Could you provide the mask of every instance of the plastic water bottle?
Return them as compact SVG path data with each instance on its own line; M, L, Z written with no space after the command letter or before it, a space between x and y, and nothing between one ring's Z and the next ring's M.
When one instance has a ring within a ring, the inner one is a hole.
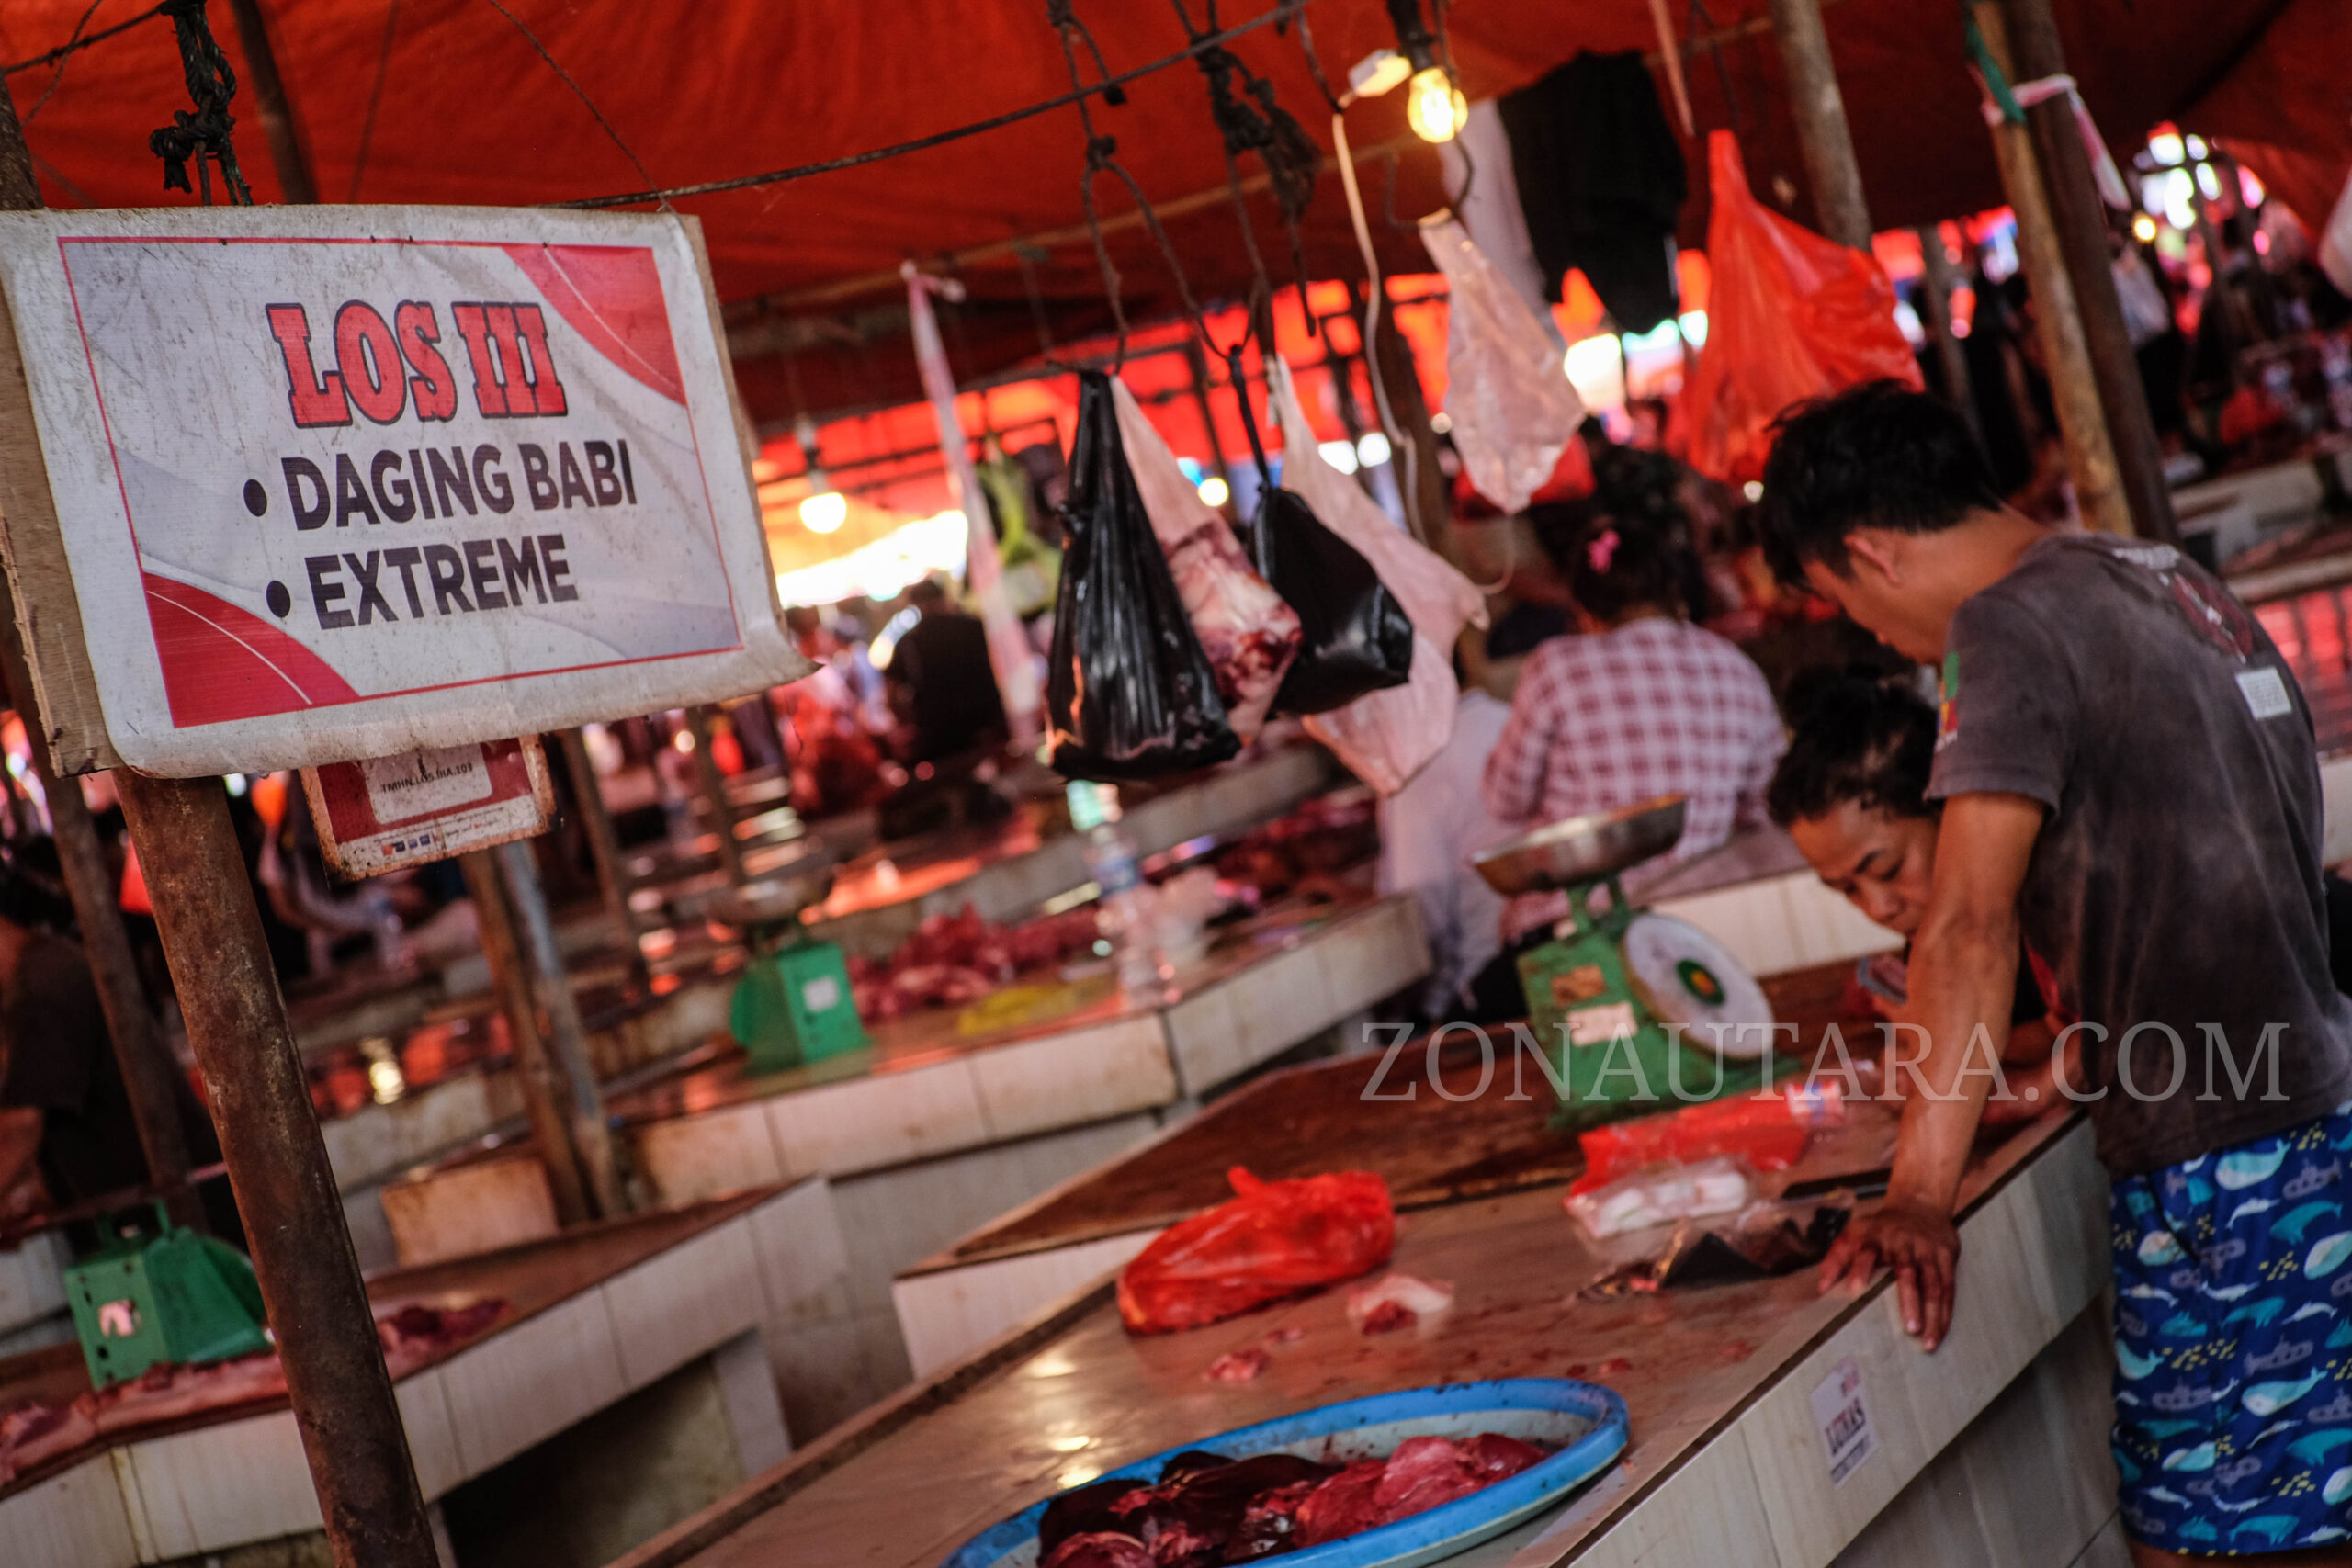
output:
M1136 847L1119 824L1122 814L1114 785L1087 781L1072 781L1066 790L1073 826L1086 838L1085 861L1095 884L1121 988L1134 996L1156 990L1170 973L1156 951L1149 889L1143 882Z

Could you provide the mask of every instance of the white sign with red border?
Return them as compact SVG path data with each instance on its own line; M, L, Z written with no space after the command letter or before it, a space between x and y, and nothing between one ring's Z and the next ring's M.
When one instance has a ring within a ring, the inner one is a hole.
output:
M536 736L306 767L301 774L326 863L340 878L356 880L537 834L547 828L553 811L551 785L541 746Z
M0 278L21 357L57 524L53 544L10 511L10 560L52 731L70 742L95 706L116 759L175 776L268 769L462 745L740 694L808 672L784 634L697 234L676 217L450 208L277 208L0 214ZM62 593L27 561L62 545L88 675L54 643ZM96 703L53 700L51 685L86 678Z

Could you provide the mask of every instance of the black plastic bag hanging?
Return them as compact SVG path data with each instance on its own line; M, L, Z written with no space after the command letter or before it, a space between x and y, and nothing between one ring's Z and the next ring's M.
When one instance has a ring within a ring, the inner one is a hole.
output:
M1107 375L1083 370L1068 498L1060 509L1069 538L1061 570L1046 689L1046 715L1052 767L1067 777L1110 781L1162 776L1223 761L1239 750L1210 665L1196 637L1125 458Z
M1410 676L1414 633L1410 620L1363 555L1318 519L1301 496L1274 484L1250 403L1238 349L1230 354L1231 377L1262 486L1250 541L1259 572L1298 614L1303 632L1302 645L1275 695L1273 714L1313 715L1338 709L1372 692L1405 684Z

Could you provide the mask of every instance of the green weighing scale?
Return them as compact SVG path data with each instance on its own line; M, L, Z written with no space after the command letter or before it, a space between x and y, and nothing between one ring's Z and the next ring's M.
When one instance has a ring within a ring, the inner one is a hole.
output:
M831 865L789 875L774 875L755 880L710 899L705 907L710 917L743 931L751 959L731 997L729 1032L745 1051L754 1076L781 1071L869 1045L871 1042L856 1012L842 951L837 943L810 938L801 919L803 911L823 902L831 889L836 869Z
M1567 1089L1555 1124L1578 1128L1686 1101L1714 1098L1758 1087L1770 1073L1771 1008L1759 985L1713 936L1684 920L1631 905L1620 885L1623 873L1672 849L1683 832L1686 799L1679 795L1551 824L1473 858L1472 866L1504 896L1566 891L1571 912L1554 928L1553 937L1517 960L1532 1030ZM1684 1025L1679 1045L1667 1026ZM1606 890L1606 907L1595 909L1596 897Z
M174 1225L160 1200L153 1206L154 1229L137 1222L122 1225L116 1240L63 1270L63 1283L93 1387L99 1388L138 1377L154 1364L205 1364L269 1350L261 1293L251 1263L242 1252L214 1238Z

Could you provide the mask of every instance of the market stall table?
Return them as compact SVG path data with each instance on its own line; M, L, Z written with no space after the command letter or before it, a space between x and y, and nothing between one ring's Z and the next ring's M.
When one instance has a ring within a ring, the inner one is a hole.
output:
M368 1290L379 1311L408 1302L449 1306L502 1300L507 1307L481 1335L434 1351L397 1378L395 1391L425 1499L456 1508L451 1494L617 1404L683 1373L700 1387L649 1396L625 1419L565 1436L565 1464L591 1470L617 1490L592 1503L565 1489L540 1499L501 1491L498 1507L544 1538L540 1562L594 1563L783 1457L788 1449L761 1334L763 1323L809 1312L840 1290L841 1246L820 1183L810 1182L576 1228L560 1238L439 1266L375 1274ZM318 1530L321 1517L283 1394L104 1433L0 1483L0 1539L13 1568L118 1568L168 1562ZM78 1348L67 1345L0 1361L0 1412L34 1401L62 1403L90 1387ZM656 1466L641 1461L664 1446L698 1462Z
M1532 1057L1516 1050L1506 1025L1492 1029L1494 1076L1480 1089L1485 1052L1473 1033L1452 1029L1433 1056L1428 1040L1415 1040L1384 1064L1381 1053L1307 1064L1271 1074L1171 1128L1147 1145L1070 1179L898 1274L892 1288L901 1330L919 1376L954 1363L1049 1303L1133 1257L1167 1225L1230 1197L1227 1171L1238 1165L1268 1181L1352 1168L1381 1174L1400 1211L1571 1180L1586 1168L1577 1141L1551 1124L1557 1102ZM1876 1037L1877 1018L1857 1009L1849 965L1838 964L1782 975L1763 982L1778 1018L1795 1022L1807 1061L1832 1023L1861 1051ZM1864 1116L1840 1140L1875 1138L1885 1131L1883 1120Z
M2040 1478L1998 1517L1889 1562L2065 1568L2108 1523L2113 1506L2099 1475L2104 1393L2090 1307L2105 1279L2104 1210L2087 1125L2057 1113L1981 1145L1962 1191L1964 1258L1954 1332L1932 1359L1903 1336L1891 1286L1822 1298L1809 1271L1752 1283L1595 1302L1577 1295L1624 1250L1588 1244L1560 1211L1557 1189L1536 1188L1416 1210L1403 1217L1393 1268L1454 1285L1454 1306L1408 1331L1367 1338L1351 1326L1337 1289L1193 1332L1137 1338L1122 1328L1107 1281L1089 1287L978 1354L917 1385L625 1560L626 1568L741 1568L785 1562L933 1568L964 1540L1033 1501L1141 1456L1282 1414L1381 1392L1507 1376L1580 1376L1616 1388L1631 1408L1632 1441L1618 1467L1567 1506L1457 1560L1465 1564L1725 1563L1822 1568L1885 1513L1898 1525L1928 1504L1905 1488L1950 1447L1956 1463L1983 1448L1971 1426L2020 1377L2063 1424L2027 1456ZM1867 1408L1868 1449L1836 1480L1815 1408L1824 1391L1851 1388ZM1250 1347L1271 1349L1268 1371L1250 1382L1204 1379L1212 1361ZM1800 1165L1792 1176L1833 1174L1855 1156L1851 1148Z

